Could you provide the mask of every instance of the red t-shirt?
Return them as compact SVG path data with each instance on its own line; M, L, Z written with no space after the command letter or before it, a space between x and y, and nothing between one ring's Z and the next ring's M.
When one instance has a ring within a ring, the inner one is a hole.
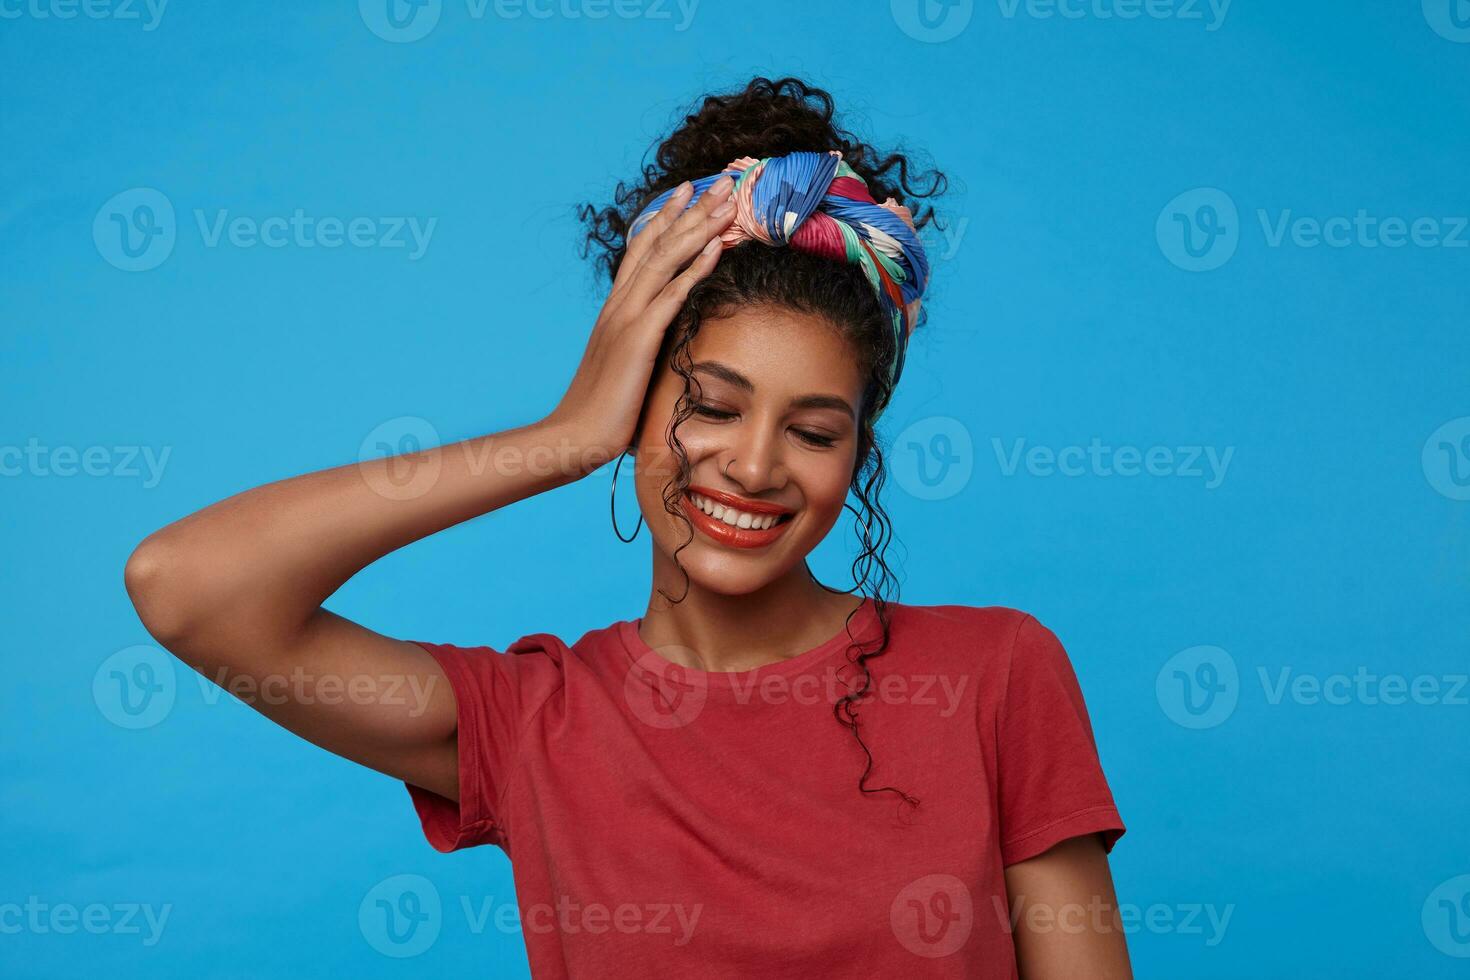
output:
M493 842L510 856L529 965L536 978L613 978L1016 977L1002 869L1075 836L1101 831L1108 850L1125 830L1102 772L1084 702L1067 655L1053 633L1027 614L1008 608L888 603L891 640L886 654L867 660L874 680L858 716L875 765L868 787L895 786L922 801L916 812L890 793L864 794L857 788L866 760L853 734L833 717L832 705L851 677L848 630L787 661L739 672L705 672L676 665L641 640L638 619L588 632L570 648L549 633L527 634L504 650L421 644L439 661L457 696L460 804L409 784L428 841L441 852ZM851 618L851 632L871 650L881 633L871 598Z

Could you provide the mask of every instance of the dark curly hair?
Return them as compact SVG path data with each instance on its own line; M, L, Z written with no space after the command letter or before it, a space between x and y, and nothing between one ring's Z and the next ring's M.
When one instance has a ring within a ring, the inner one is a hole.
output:
M893 332L872 289L857 266L794 250L747 243L727 250L713 271L695 285L665 338L658 360L659 367L670 366L686 383L666 434L679 471L662 495L666 512L684 522L688 535L673 556L693 541L693 531L679 505L692 473L676 429L692 415L698 394L689 348L702 323L740 306L774 306L823 317L847 338L866 380L860 417L856 463L849 487L860 506L844 505L855 514L860 553L851 565L855 584L848 594L868 587L883 631L877 648L865 652L856 641L849 649L849 661L862 675L834 705L835 718L853 733L868 762L857 784L867 794L894 793L912 807L920 801L893 786L867 786L875 763L859 727L859 706L874 684L868 661L887 652L890 636L887 602L896 601L897 583L884 558L893 528L879 498L885 478L883 455L872 421L892 400L888 367L899 354ZM944 193L948 182L938 171L915 172L907 156L897 152L883 153L835 123L832 95L797 78L754 77L740 90L703 96L670 134L654 144L654 163L644 163L637 185L617 184L612 207L581 206L578 214L588 227L583 256L596 256L597 267L612 281L625 257L629 226L641 210L663 191L721 170L738 157L771 157L793 152L838 149L878 202L890 196L910 209L919 230L936 219L932 208L920 202Z

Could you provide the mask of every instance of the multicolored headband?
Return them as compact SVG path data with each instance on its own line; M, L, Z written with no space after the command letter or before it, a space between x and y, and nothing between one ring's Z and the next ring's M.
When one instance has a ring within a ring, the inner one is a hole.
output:
M893 325L896 352L889 379L895 385L902 370L907 343L916 324L930 268L910 211L890 197L881 205L874 200L864 180L843 160L841 150L823 152L799 151L782 156L760 158L742 157L729 164L724 171L693 180L690 206L723 175L734 176L735 217L721 236L725 249L753 240L772 246L784 246L860 266ZM666 204L674 188L657 196L634 220L627 237L630 241Z

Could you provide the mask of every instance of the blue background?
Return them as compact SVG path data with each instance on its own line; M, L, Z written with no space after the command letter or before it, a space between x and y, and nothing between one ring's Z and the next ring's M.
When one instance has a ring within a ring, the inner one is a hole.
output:
M596 20L575 0L547 19L445 0L425 37L396 42L373 4L172 2L150 30L146 7L60 20L44 0L4 0L0 31L0 315L5 617L11 628L0 695L0 902L170 906L163 935L0 932L0 972L17 976L525 974L519 933L468 927L458 901L511 903L509 863L492 847L443 858L427 847L400 784L311 748L227 697L213 701L181 666L171 709L146 728L122 728L103 661L149 639L122 589L123 561L144 534L208 503L268 481L357 459L365 439L424 421L446 442L529 422L552 408L576 364L601 295L578 249L575 203L604 200L691 97L762 73L799 73L832 90L860 133L925 151L953 180L950 245L935 241L930 315L884 425L895 447L887 503L899 530L903 602L1012 605L1033 612L1067 644L1088 698L1106 770L1130 831L1112 857L1121 899L1174 920L1129 936L1139 977L1452 976L1470 966L1470 907L1450 918L1470 879L1465 703L1321 703L1270 694L1279 677L1368 673L1440 678L1442 695L1470 665L1470 503L1460 482L1470 466L1469 248L1272 245L1259 216L1465 217L1470 49L1445 4L1236 1L1221 22L1202 4L1185 16L1063 17L994 2L930 7L927 29L913 3L698 3L689 22L675 5ZM610 470L426 540L367 568L329 603L334 610L396 637L497 646L542 629L567 637L644 611L648 544L619 545L606 519ZM207 245L193 215L291 216L437 219L428 248ZM1233 450L1224 478L1005 467L1016 440L1054 450L1102 445ZM424 876L444 900L440 934L414 958L380 955L357 913L372 888L399 874ZM177 211L173 251L151 270L124 272L108 201L134 188L156 189ZM1221 192L1238 211L1209 272L1182 269L1185 224L1201 242ZM104 450L93 476L15 456L24 446ZM845 586L850 532L844 522L815 562L827 581ZM1232 911L1223 937L1176 927L1192 905ZM115 448L169 452L159 481Z

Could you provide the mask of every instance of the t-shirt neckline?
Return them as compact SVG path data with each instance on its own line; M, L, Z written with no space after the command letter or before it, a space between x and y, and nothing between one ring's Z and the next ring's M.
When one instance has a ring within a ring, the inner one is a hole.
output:
M681 665L667 659L640 637L639 628L644 617L618 622L618 634L628 660L634 668L657 675L665 682L710 690L746 690L766 677L788 677L815 669L833 655L851 648L854 643L865 644L877 640L881 635L877 618L876 605L872 597L865 596L861 604L835 635L815 647L784 660L739 671L709 671Z

